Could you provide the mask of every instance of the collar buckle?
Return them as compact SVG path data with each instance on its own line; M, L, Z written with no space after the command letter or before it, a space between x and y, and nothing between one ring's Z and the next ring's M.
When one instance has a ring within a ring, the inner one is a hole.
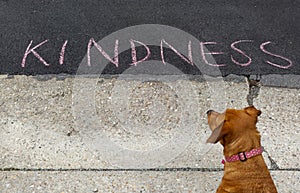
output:
M244 152L240 152L237 154L240 161L243 162L247 161L246 153Z

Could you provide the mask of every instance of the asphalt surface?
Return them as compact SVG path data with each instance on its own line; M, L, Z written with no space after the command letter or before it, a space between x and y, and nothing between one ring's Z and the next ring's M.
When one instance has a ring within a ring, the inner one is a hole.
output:
M300 25L299 2L291 0L282 1L274 0L239 2L230 2L222 0L201 1L187 0L183 3L177 0L167 0L156 2L133 0L126 3L114 0L108 1L91 0L87 2L76 2L49 0L38 1L28 0L26 2L0 1L0 54L0 74L32 75L65 73L70 74L76 74L78 67L84 59L91 40L95 40L110 57L114 56L115 41L119 39L119 48L126 47L123 53L119 49L119 68L112 64L108 65L105 74L117 74L121 71L130 67L132 61L131 40L136 40L135 45L143 48L142 43L156 46L151 50L151 59L161 61L160 52L160 44L162 39L177 49L182 48L181 53L188 57L187 48L190 40L194 60L201 58L199 42L204 42L205 46L212 54L216 61L208 63L217 64L227 64L221 68L222 75L235 74L300 74L299 61L299 35ZM171 51L170 47L164 44L164 47L169 48L169 52L165 52L165 60L174 65L183 63L179 56ZM186 74L200 74L187 62L180 66ZM145 57L145 49L139 49L137 53L137 61ZM150 28L144 26L148 24L153 24ZM99 43L103 40L107 42L105 44ZM168 30L161 28L161 26L169 28ZM142 30L136 30L139 25ZM210 68L206 64L204 68Z

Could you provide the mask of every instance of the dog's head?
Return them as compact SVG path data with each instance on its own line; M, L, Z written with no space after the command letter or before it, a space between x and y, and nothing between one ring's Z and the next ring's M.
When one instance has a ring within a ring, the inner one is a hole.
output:
M212 131L212 133L207 140L208 143L215 143L219 142L223 145L226 143L230 143L239 138L244 137L250 136L250 133L255 133L259 135L258 131L256 129L257 118L261 113L261 111L256 109L253 105L245 108L241 110L231 109L227 109L224 113L220 113L210 110L207 113L209 126Z

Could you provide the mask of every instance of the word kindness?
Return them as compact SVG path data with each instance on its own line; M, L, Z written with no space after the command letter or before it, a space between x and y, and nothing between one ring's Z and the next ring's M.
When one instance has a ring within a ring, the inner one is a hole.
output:
M113 48L113 56L110 56L104 48L92 38L87 42L87 65L90 66L95 64L91 64L91 50L93 46L99 51L99 53L105 57L105 59L117 67L119 67L119 40L115 40ZM237 52L233 55L230 55L230 60L235 64L244 67L249 65L252 63L252 59L248 53L240 48L244 44L248 44L255 41L251 40L238 40L230 44L231 51ZM130 57L132 61L131 65L135 66L142 62L146 61L151 55L151 50L147 45L140 41L131 39L128 43L129 43L131 51L131 55ZM272 44L272 42L268 41L260 44L259 50L270 57L269 57L272 61L266 59L264 62L277 68L286 69L290 68L293 64L291 60L286 57L279 54L271 51L267 49L267 45ZM160 55L162 63L166 65L165 56L165 48L169 48L171 50L183 60L189 64L194 65L193 61L192 48L192 43L190 40L187 44L187 57L181 53L170 43L163 39L160 42ZM210 51L206 51L206 46L212 46L216 47L218 43L216 42L200 42L199 45L198 50L200 53L201 60L206 64L210 66L220 67L228 65L224 63L214 63L209 61L209 57L219 55L225 54L224 52ZM38 53L37 49L42 49L42 46L50 40L46 40L35 45L33 45L33 40L31 40L23 56L21 64L22 67L26 67L26 60L29 55L34 55L40 62L46 66L50 65L44 57L39 53ZM61 65L63 65L65 60L65 53L67 49L68 43L68 39L62 45L59 57L57 61ZM143 57L138 59L137 56L137 47L143 47L146 51ZM238 53L239 57L235 58ZM274 62L275 58L277 62Z

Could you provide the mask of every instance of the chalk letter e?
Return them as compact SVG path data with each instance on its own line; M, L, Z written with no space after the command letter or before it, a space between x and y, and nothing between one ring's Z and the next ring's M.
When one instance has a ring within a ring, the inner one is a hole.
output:
M210 56L212 59L212 55L216 55L223 54L223 52L205 52L204 49L205 45L215 45L218 43L214 42L200 42L200 49L203 61L207 64L211 66L219 67L227 65L225 64L213 64L208 61L206 55Z

